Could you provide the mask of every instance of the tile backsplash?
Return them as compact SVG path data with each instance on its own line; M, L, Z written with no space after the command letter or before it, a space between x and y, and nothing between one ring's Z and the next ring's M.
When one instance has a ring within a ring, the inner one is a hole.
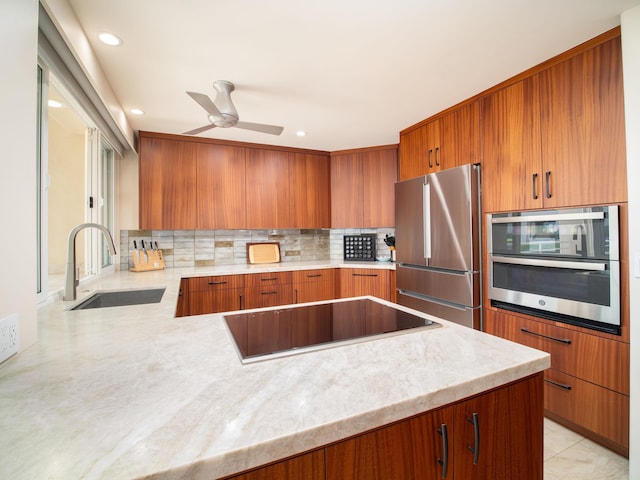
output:
M320 229L316 230L292 229L264 230L121 230L120 235L120 269L125 270L132 266L131 253L134 240L140 249L142 240L146 246L157 244L163 252L166 268L185 267L202 267L219 265L246 264L246 243L280 241L282 262L325 260L343 260L343 235L356 235L362 233L373 233L377 235L377 252L388 255L389 248L384 242L385 234L394 235L394 229L381 228L377 229Z

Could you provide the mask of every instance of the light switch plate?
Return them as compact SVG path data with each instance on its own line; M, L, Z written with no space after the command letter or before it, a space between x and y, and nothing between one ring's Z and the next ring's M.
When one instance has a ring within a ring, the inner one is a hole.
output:
M13 314L0 320L0 363L18 352L19 346L19 323L18 314Z

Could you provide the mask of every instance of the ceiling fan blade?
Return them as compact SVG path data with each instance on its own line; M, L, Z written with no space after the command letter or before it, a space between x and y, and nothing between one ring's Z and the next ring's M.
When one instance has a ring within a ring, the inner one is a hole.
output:
M280 135L284 129L284 127L271 125L262 124L240 121L238 121L235 126L236 127L249 130L275 135Z
M208 125L197 128L183 133L183 135L195 135L202 132L216 127L216 125L212 124L208 124Z
M200 105L211 115L217 117L223 117L220 111L213 102L207 95L195 92L191 92L187 91L186 93L192 98Z

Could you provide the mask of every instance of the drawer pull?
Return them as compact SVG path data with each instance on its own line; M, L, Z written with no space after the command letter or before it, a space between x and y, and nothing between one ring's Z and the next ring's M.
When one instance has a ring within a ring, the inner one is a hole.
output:
M443 423L440 429L437 429L437 432L441 435L443 444L443 454L442 458L437 458L437 462L442 468L441 478L445 479L447 477L449 452L448 449L448 433L447 424Z
M477 465L479 457L480 439L479 422L478 417L478 413L473 413L471 418L467 418L467 421L473 424L474 430L474 446L468 445L467 449L473 453L473 465Z
M218 285L227 284L227 281L210 281L209 280L208 285Z
M261 292L261 295L267 295L276 294L279 292L277 291L268 291L266 292Z
M376 277L379 275L377 274L366 274L356 273L352 273L352 276L357 277Z
M558 387L568 391L572 389L572 388L570 385L564 384L545 378L544 381Z
M569 339L563 339L550 336L535 332L529 330L525 328L520 328L521 332L532 335L537 336L554 341L568 345L572 343L573 342Z
M306 277L309 278L315 278L320 277L323 275L321 274L307 274Z
M270 278L261 278L261 281L274 281L279 279L276 277L272 277Z

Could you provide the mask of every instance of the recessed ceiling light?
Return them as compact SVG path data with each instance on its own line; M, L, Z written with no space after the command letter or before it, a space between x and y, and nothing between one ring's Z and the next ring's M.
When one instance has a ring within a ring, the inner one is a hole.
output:
M104 43L111 46L117 46L121 44L123 42L118 37L110 33L102 33L99 35L99 39Z
M131 109L130 112L131 113L135 115L144 115L145 112L140 109L134 108L135 109Z
M306 136L307 133L304 131L300 130L296 132L296 135L300 137Z
M63 108L64 106L64 104L58 101L50 99L47 103L49 107L54 108Z

